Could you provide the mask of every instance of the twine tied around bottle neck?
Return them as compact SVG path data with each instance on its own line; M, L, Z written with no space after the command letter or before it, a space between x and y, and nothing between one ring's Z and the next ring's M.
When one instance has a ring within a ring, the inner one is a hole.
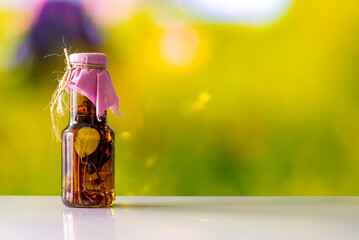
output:
M61 134L58 126L58 122L56 116L56 114L60 117L64 115L64 109L63 105L64 97L65 90L71 78L72 72L75 69L102 69L106 70L106 67L102 65L98 65L85 63L71 63L70 60L67 48L64 48L64 52L66 60L67 67L65 72L52 96L52 99L50 103L50 110L52 121L52 128L57 140L61 141Z

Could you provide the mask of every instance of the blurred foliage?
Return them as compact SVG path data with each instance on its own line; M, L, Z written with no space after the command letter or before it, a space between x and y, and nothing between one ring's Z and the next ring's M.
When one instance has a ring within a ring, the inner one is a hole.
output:
M99 28L104 42L101 49L109 58L108 68L119 96L121 119L109 112L109 123L116 133L116 195L359 195L359 189L359 69L357 65L359 58L359 2L354 0L332 1L299 0L294 2L288 13L278 21L268 26L254 27L225 24L213 24L197 21L179 21L173 24L157 24L144 9L127 20L117 24ZM49 57L49 66L34 71L29 63L10 69L9 64L29 27L30 17L7 9L0 9L0 48L2 55L0 62L0 105L2 116L0 122L1 181L0 195L60 195L61 169L60 144L52 140L49 110L44 110L56 85L56 71L63 69L63 57ZM35 83L30 78L39 79ZM66 117L61 127L66 125Z

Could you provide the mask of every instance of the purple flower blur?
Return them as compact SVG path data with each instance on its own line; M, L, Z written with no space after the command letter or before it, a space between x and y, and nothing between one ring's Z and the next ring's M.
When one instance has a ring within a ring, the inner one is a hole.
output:
M27 37L18 50L15 60L15 65L17 65L25 60L38 61L47 55L54 53L61 53L64 46L63 42L65 42L68 47L72 46L74 50L78 48L81 51L93 51L98 49L100 40L97 31L92 23L85 16L81 3L77 0L47 0L44 4L35 20L33 25Z

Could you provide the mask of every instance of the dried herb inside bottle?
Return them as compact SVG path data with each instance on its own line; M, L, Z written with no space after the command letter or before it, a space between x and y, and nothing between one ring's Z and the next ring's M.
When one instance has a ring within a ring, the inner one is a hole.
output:
M112 130L108 125L106 119L106 113L101 117L100 122L97 118L94 104L84 96L71 89L70 92L70 121L68 126L62 133L62 174L63 178L62 183L62 198L65 205L83 207L107 207L112 205L114 201L114 134Z

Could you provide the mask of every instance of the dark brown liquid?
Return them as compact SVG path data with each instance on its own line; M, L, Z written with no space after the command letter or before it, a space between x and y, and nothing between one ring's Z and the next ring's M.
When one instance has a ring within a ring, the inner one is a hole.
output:
M114 134L111 128L107 125L106 118L106 114L101 117L101 121L98 121L96 115L96 109L92 102L87 98L72 90L70 92L70 124L62 131L62 200L65 205L75 207L110 207L114 202L115 195L114 190ZM95 143L93 148L89 147L91 139L96 139ZM81 140L81 133L83 137L83 132L88 132L94 135L85 134L85 138Z

